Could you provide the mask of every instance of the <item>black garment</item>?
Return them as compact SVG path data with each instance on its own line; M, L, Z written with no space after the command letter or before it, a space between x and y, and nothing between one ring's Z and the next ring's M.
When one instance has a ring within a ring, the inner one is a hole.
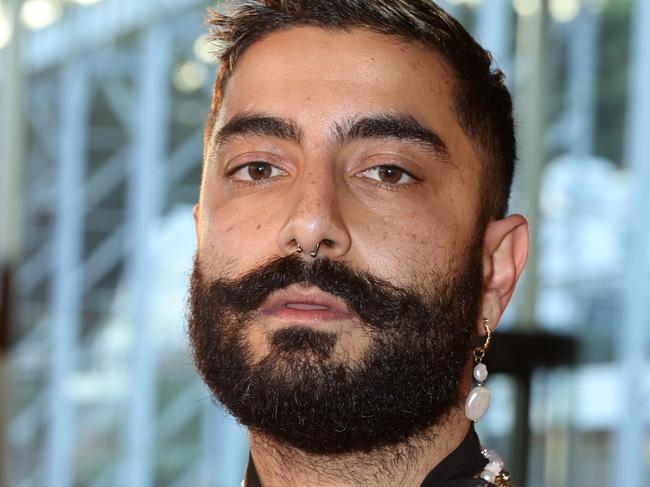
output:
M488 487L493 485L483 480L475 478L484 468L487 462L481 451L479 440L472 425L468 433L460 445L430 472L420 487ZM245 479L245 487L262 487L251 456L250 457Z

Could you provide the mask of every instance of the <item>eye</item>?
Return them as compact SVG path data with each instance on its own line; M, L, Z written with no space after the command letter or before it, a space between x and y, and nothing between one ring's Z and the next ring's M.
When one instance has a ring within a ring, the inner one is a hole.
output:
M359 175L389 185L403 185L412 183L418 181L413 176L403 169L398 166L392 165L381 165L368 169Z
M269 163L261 161L255 161L241 165L228 172L227 176L240 181L259 181L272 178L274 177L286 175L287 173Z

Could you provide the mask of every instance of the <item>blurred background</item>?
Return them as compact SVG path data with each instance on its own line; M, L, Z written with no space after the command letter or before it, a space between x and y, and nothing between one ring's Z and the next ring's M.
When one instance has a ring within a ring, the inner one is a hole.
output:
M205 36L206 0L0 0L0 297L0 487L130 486L238 486L247 457L245 433L215 406L194 371L185 336L184 301L194 245L191 205L198 199L201 134L215 68ZM528 215L534 232L531 261L491 353L493 406L478 426L483 442L500 450L520 487L650 487L650 0L457 0L442 2L491 52L507 75L517 108L520 164L511 209Z

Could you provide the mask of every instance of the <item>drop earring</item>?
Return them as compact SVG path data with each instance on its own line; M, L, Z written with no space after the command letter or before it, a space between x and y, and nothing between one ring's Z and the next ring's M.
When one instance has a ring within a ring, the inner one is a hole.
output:
M491 332L489 326L489 321L486 317L483 321L483 325L486 332L486 338L483 345L474 349L473 354L474 362L473 377L477 384L470 392L466 399L465 408L465 414L468 419L474 422L479 421L485 414L489 406L491 397L491 392L484 384L488 376L487 366L482 362L486 352L489 347L491 339Z

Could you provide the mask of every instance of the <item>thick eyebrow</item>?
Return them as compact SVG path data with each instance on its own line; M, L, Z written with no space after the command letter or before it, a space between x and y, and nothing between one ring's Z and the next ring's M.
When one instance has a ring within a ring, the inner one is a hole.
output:
M215 146L223 144L237 137L256 136L264 136L277 138L289 141L294 143L300 145L302 141L302 133L300 129L294 121L273 116L257 112L244 112L236 115L219 130L215 136L214 141Z
M445 161L451 161L447 146L438 134L423 125L411 115L388 113L361 117L353 119L345 124L337 123L334 128L338 144L343 145L359 139L391 139L401 141L411 142L421 146L426 150L433 153Z
M439 135L422 124L412 116L405 114L386 113L353 118L347 121L334 123L333 132L336 143L341 146L360 139L389 139L414 143L421 146L445 162L451 161L447 146ZM243 112L236 115L223 126L216 134L213 143L218 146L238 137L257 136L268 136L288 141L302 146L303 132L295 121L259 112Z

